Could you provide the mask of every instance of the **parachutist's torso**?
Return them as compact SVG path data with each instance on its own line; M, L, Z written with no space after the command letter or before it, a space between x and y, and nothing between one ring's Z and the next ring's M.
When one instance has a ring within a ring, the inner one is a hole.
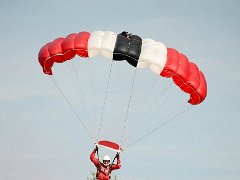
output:
M117 164L110 164L107 166L106 166L102 163L96 158L95 159L96 149L94 149L90 156L90 160L93 162L97 169L97 173L96 175L98 180L109 180L111 177L111 171L113 170L120 169L121 167L121 162L119 156L117 159Z

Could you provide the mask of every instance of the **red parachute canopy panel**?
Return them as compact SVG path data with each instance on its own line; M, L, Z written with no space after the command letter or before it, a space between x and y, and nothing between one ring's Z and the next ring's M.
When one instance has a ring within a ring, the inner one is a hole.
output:
M180 87L181 90L189 94L191 98L187 101L191 104L194 105L200 104L206 97L207 93L207 84L204 76L197 66L197 65L189 61L185 55L180 53L176 50L172 48L167 48L167 61L164 68L160 75L164 77L171 78L172 78L175 84Z
M113 151L120 152L122 151L122 148L116 143L110 141L102 140L103 141L99 141L99 142L95 144L99 146Z
M58 38L53 41L48 43L40 49L38 56L39 62L43 69L43 72L46 74L52 75L52 67L54 63L60 63L64 62L73 58L77 55L81 57L88 57L88 40L90 36L90 32L82 32L78 33L73 33L64 38Z

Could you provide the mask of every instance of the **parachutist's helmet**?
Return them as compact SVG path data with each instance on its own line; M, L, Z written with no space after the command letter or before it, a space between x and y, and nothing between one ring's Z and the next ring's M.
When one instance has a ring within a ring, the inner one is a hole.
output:
M103 159L103 163L106 167L107 166L110 164L110 157L107 155L105 155Z

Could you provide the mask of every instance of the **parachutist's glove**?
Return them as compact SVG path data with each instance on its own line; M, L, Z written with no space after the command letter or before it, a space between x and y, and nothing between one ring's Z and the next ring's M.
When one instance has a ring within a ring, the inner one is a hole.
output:
M94 150L97 151L98 151L98 147L97 144Z
M116 155L117 160L118 159L120 158L120 154L118 152Z

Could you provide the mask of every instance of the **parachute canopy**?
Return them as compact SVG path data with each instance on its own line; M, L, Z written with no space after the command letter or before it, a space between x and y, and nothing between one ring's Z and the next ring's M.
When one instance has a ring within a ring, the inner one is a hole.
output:
M110 141L104 140L102 140L97 143L95 144L98 146L111 150L117 152L121 152L122 150L122 148L116 143Z
M119 61L126 60L131 65L138 68L143 68L148 67L154 72L165 78L172 78L173 82L184 92L190 95L189 103L193 105L200 104L206 98L207 92L207 85L204 74L199 69L195 63L189 61L185 55L172 48L168 48L162 43L149 38L143 39L139 36L130 34L124 31L118 35L110 31L96 31L91 33L87 32L73 33L64 38L64 37L57 38L53 41L48 43L41 48L38 57L39 62L41 65L45 74L52 75L52 66L56 63L62 63L73 58L77 55L84 58L97 56L100 55L112 60Z

